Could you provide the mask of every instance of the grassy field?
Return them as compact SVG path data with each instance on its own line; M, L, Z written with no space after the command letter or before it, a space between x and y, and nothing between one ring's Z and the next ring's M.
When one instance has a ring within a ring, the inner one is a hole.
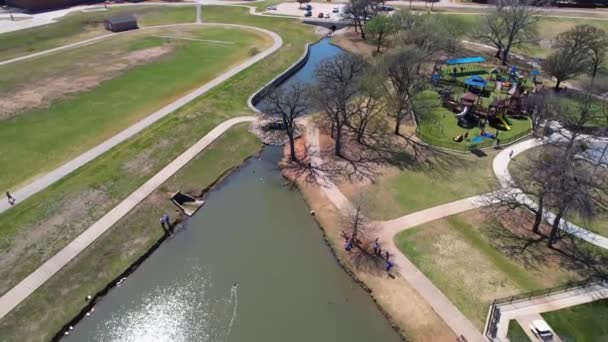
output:
M589 230L604 236L608 236L608 212L604 211L600 211L594 219L590 220L584 220L574 213L569 215L568 220ZM512 175L517 175L518 171L522 169L532 158L536 158L541 150L537 149L532 149L519 155L509 165L509 170Z
M465 129L457 125L457 120L452 112L441 106L439 95L432 91L425 91L419 95L416 103L417 108L418 125L417 136L426 142L436 146L457 150L465 151L469 149L489 147L496 142L492 139L485 139L481 142L477 143L465 140L459 143L454 141L453 138L459 135L464 135L468 131L469 140L480 135L480 128ZM510 118L512 124L510 130L506 131L488 127L488 132L493 134L498 130L501 144L504 144L519 138L525 136L530 129L530 121L527 119L520 119Z
M101 142L174 100L217 76L230 67L249 57L251 48L262 50L271 45L271 40L263 34L237 29L213 28L180 29L176 30L162 30L164 35L233 42L235 44L221 44L196 41L170 40L154 37L162 32L152 32L124 38L117 42L106 42L93 46L0 67L0 72L7 71L7 79L0 82L0 90L12 87L26 88L29 93L35 84L42 83L41 88L62 82L81 82L85 84L92 78L99 77L102 81L90 90L56 98L46 106L16 114L0 123L0 149L5 152L0 155L0 161L5 167L0 179L0 188L7 189L22 183L43 172L49 171ZM102 58L95 52L102 51L111 55L131 52L135 58L143 53L158 52L172 50L152 61L123 70L109 80L103 80L103 58L99 67L88 63L82 67L92 72L70 71L70 64L90 58ZM20 81L20 74L36 75L36 69L51 70L42 73L39 79Z
M507 336L511 342L530 342L529 338L518 322L515 320L511 320L509 321L508 332Z
M164 212L174 213L175 208L168 198L167 193L187 189L202 190L211 184L227 170L239 165L244 159L258 151L261 147L259 140L247 131L247 125L243 124L230 129L221 137L141 203L130 213L86 250L76 259L70 263L0 322L0 341L46 341L81 310L84 304L83 298L98 292L133 262L146 250L162 237L163 231L158 224L158 217ZM103 256L103 262L98 262L100 256Z
M556 311L543 313L542 316L561 339L563 341L590 342L598 342L608 340L608 324L605 323L608 321L608 299L604 299L593 302Z
M367 215L374 219L381 220L391 219L414 212L445 203L494 190L498 188L491 166L492 160L495 152L491 151L487 156L479 158L473 155L454 155L450 154L434 158L428 163L421 163L410 169L401 169L393 168L387 169L381 177L374 182L357 189L344 188L343 192L352 200L360 201Z
M402 252L468 317L481 329L483 327L489 306L494 299L520 293L553 286L578 278L578 276L560 265L560 255L546 247L544 243L531 244L525 249L514 243L513 236L505 233L505 229L497 226L487 217L488 213L480 210L476 210L439 220L402 232L395 237L395 242Z
M0 34L0 61L53 48L110 33L103 28L103 22L108 16L123 13L132 13L137 16L139 27L145 27L176 23L195 22L195 9L191 6L162 6L122 6L111 8L107 11L93 12L73 12L64 17L59 19L57 23L8 33Z
M0 294L6 291L70 241L169 162L221 122L231 117L251 113L247 105L247 98L261 86L273 78L300 57L305 45L317 39L310 27L287 19L283 19L249 16L246 8L208 6L205 13L208 21L245 24L267 28L276 31L283 37L285 44L279 51L230 79L191 103L161 120L145 131L125 142L29 199L0 215ZM12 267L17 264L21 267Z

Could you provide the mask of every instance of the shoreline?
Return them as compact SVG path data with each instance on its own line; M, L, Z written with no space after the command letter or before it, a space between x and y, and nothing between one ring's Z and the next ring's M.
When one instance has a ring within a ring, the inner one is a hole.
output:
M80 310L81 311L59 329L50 340L54 342L59 341L65 336L65 332L68 331L70 326L74 328L84 319L89 312L113 290L119 286L119 282L133 273L157 250L162 246L164 242L173 235L166 233L161 237L148 248L133 262L122 272L108 283L99 291L93 295L91 299L87 301L85 306ZM213 191L222 186L224 181L232 174L237 171L247 162L252 158L258 157L265 147L263 144L260 150L242 160L237 166L231 167L225 170L212 182L200 191L200 195L196 196L204 199L207 198L208 194ZM182 214L173 222L174 231L179 231L182 227L188 221L188 217Z

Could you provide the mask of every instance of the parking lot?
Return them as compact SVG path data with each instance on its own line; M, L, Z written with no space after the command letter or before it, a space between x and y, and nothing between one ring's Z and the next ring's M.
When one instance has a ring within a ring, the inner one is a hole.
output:
M341 18L345 5L337 3L320 3L312 2L308 4L312 6L312 18L319 18L319 14L322 13L325 19L329 14L328 20L336 20ZM288 3L283 3L270 7L275 9L268 9L264 12L271 14L288 15L290 16L305 17L306 9L305 11L306 4L302 4L302 6L296 2L286 2ZM337 8L338 13L334 12Z

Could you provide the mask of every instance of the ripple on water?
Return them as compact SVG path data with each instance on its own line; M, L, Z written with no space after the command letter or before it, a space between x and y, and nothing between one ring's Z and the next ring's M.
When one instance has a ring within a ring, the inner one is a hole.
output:
M143 341L169 341L173 342L188 341L206 341L225 340L228 336L237 314L236 286L226 292L226 296L210 300L209 292L211 281L210 273L194 268L188 280L173 286L159 287L143 297L141 303L130 307L128 312L116 312L103 326L97 329L95 340L136 342Z

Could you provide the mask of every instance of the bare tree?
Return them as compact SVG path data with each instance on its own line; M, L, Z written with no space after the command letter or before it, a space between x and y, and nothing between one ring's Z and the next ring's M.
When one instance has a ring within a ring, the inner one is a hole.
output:
M395 22L392 18L384 15L378 15L372 19L365 25L365 29L375 42L377 49L375 50L379 53L383 45L386 45L391 36L397 32L398 27Z
M485 17L483 26L484 33L477 32L474 36L483 41L493 45L498 49L497 56L500 52L503 65L508 65L509 53L513 47L519 47L527 44L534 43L538 40L537 25L541 18L542 12L536 7L530 6L528 1L515 1L506 6L499 4L493 13Z
M551 93L544 92L543 93L531 94L523 99L523 110L527 113L531 120L534 135L538 137L542 137L546 127L546 124L552 119L555 107L555 100Z
M388 82L384 83L384 89L389 102L392 114L395 118L395 126L394 133L400 136L400 127L404 118L408 115L411 115L413 110L413 98L424 86L424 80L418 75L418 71L425 55L419 49L410 47L404 47L385 56L380 65L383 69L382 73L388 77Z
M425 59L429 59L435 57L442 52L452 52L457 50L459 43L457 29L446 20L444 16L426 15L411 17L403 14L400 18L401 27L402 31L400 33L399 40L402 46L414 45L423 53Z
M579 53L568 48L561 48L556 50L552 53L542 62L542 66L545 71L556 79L555 91L559 91L561 82L572 78L584 72L588 68L587 57Z
M272 118L280 118L289 142L290 148L290 157L291 161L297 161L297 157L295 151L295 143L296 119L307 112L309 104L309 100L306 87L301 82L294 82L286 91L279 87L275 89L269 96L269 101L266 113Z
M581 24L565 32L558 34L554 41L553 48L562 49L569 51L573 54L582 55L574 57L580 60L585 60L587 64L587 70L593 81L605 61L606 51L608 42L605 30L586 24Z
M313 91L313 97L315 101L323 111L326 118L331 123L332 135L335 140L335 152L336 156L342 157L342 139L344 131L344 127L348 124L350 119L357 109L352 103L356 96L359 90L359 83L365 69L366 65L365 61L360 57L349 54L343 53L333 58L325 60L316 68L315 73L317 84Z
M363 144L366 136L381 132L385 126L382 118L386 108L386 102L384 98L384 94L382 84L383 79L372 73L367 73L361 83L359 96L355 99L354 103L356 107L354 113L349 121L349 125L355 134L357 142Z
M299 4L299 8L302 8L302 5L309 2L309 0L297 0L298 4Z
M347 16L352 22L355 29L355 32L359 31L362 39L366 39L365 30L364 28L367 22L378 14L380 7L385 3L380 0L349 0L345 8L344 12Z
M373 272L379 271L383 269L385 261L382 257L370 251L371 241L371 235L377 230L377 226L363 215L360 204L353 208L346 208L342 210L341 217L341 224L343 228L342 235L345 240L345 249L349 251L351 260L357 269Z

